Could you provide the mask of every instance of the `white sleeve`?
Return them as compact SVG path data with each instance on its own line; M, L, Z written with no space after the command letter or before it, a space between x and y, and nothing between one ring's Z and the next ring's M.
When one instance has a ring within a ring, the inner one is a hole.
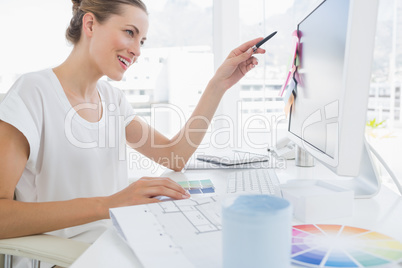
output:
M26 167L34 174L36 174L36 163L38 155L40 142L40 129L37 124L38 123L37 116L32 114L32 107L28 107L25 101L20 96L17 90L11 89L9 92L0 104L0 120L1 120L13 126L19 130L26 138L29 144L30 148L30 153Z

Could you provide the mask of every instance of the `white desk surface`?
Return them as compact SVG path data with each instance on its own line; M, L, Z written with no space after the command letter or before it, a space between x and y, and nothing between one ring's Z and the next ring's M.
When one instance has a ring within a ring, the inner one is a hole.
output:
M355 199L354 210L353 216L345 218L339 218L313 223L348 225L373 230L385 234L402 242L402 198L387 187L383 186L378 194L374 197L370 199ZM110 228L71 266L72 268L97 267L142 267L134 253L129 247L117 234L114 229ZM178 172L165 172L163 175L179 181L183 180L206 179L211 179L215 185L217 194L223 194L226 190L226 183L225 178L228 173L234 170L220 170L189 170L184 173ZM311 168L305 168L295 167L293 161L288 161L287 169L277 170L277 174L281 181L298 178L302 179L333 178L333 174L317 162L315 167ZM303 224L294 220L293 224Z

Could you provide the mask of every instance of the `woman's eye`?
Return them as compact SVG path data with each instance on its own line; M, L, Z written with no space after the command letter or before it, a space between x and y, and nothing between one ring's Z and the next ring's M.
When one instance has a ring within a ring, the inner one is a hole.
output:
M144 43L146 42L142 41L140 43L141 46L144 46Z
M131 37L134 36L134 32L131 30L125 30Z

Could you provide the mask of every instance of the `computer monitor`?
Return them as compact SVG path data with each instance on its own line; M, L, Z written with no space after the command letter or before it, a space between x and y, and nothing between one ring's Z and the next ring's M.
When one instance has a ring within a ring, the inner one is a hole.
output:
M298 25L299 49L299 65L296 76L297 84L296 97L289 117L288 132L290 139L313 156L338 175L345 176L349 178L341 178L336 182L347 188L354 189L356 197L369 197L375 195L379 189L379 183L371 161L371 156L366 146L364 133L369 92L378 8L378 0L324 0L307 16Z

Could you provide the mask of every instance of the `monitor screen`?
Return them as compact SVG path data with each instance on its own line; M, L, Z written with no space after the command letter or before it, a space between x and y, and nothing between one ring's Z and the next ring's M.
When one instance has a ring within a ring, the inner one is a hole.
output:
M355 176L360 172L361 160L365 145L364 134L367 116L367 106L370 87L371 71L377 22L378 0L322 0L314 10L297 25L299 41L298 53L299 57L299 64L295 77L297 82L296 95L289 117L288 133L289 138L337 174L344 176Z
M299 41L298 53L299 57L299 65L295 75L297 83L296 90L296 96L289 115L288 135L291 140L295 142L299 150L303 149L338 175L346 177L338 180L348 182L347 187L355 191L356 196L372 196L378 189L378 181L373 174L373 170L364 135L367 116L367 108L370 85L378 9L378 0L322 0L313 11L300 21L297 26Z
M343 76L348 20L349 0L330 0L321 3L318 7L303 20L298 24L299 50L300 64L298 68L298 74L297 95L294 107L294 113L290 113L290 118L289 131L315 148L331 157L335 157L335 153L338 137L338 122L339 100L341 97L343 85Z

